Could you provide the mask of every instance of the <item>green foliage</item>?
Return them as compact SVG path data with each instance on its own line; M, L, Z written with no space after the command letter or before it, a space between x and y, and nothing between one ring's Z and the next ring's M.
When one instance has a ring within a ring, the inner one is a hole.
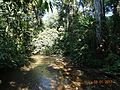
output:
M39 32L38 36L33 39L33 44L35 47L34 51L33 52L34 54L38 53L46 55L50 55L54 54L54 53L56 49L55 50L53 46L55 41L58 36L58 31L55 29L51 29L46 27L44 31L43 32Z
M62 49L63 55L68 57L72 60L70 61L76 64L80 64L79 65L83 63L88 63L86 62L89 58L90 56L91 58L91 53L93 56L94 52L93 52L95 47L93 46L95 42L94 39L95 33L93 29L94 29L94 20L93 18L89 16L84 18L85 17L81 17L81 19L79 15L75 17L74 16L73 26L72 24L69 30L71 31L66 31L62 36L63 38L61 39L60 37L58 40L58 46Z
M110 72L119 72L120 68L120 57L118 55L111 53L109 53L107 57L106 57L104 61L105 61L105 64L103 70Z
M61 33L60 33L55 45L54 45L61 54L62 51L63 56L69 57L71 63L74 63L74 65L79 66L83 66L101 69L101 68L112 72L115 71L119 71L119 69L120 63L119 65L120 59L120 41L119 34L120 36L119 30L120 18L117 10L117 6L118 2L110 2L115 0L106 0L105 1L105 6L110 5L114 3L114 12L112 17L105 17L101 24L104 27L98 26L101 27L101 31L97 32L96 31L97 26L95 19L95 18L90 16L89 13L94 13L94 11L88 10L88 14L85 13L83 13L87 11L79 11L79 7L77 11L77 8L75 3L72 3L73 5L67 3L71 3L73 1L67 1L65 0L62 2L58 0L59 1L55 3L57 7L59 10L58 12L59 16L58 25L56 25L58 31L63 32ZM92 9L93 6L90 6L93 4L91 0L88 0L91 2L84 0L86 2L84 2L85 7L88 7ZM96 36L98 33L102 33L100 34L101 40L99 44L98 44ZM63 27L63 31L60 30L60 27Z
M0 37L0 68L8 67L9 68L19 67L23 65L28 62L27 58L31 53L32 49L34 54L38 53L43 54L49 55L54 54L61 54L64 56L69 57L71 63L74 63L74 65L81 66L86 66L94 68L102 69L110 72L119 72L120 66L120 40L119 36L120 36L119 30L120 20L119 13L117 9L118 0L117 0L116 5L113 1L115 0L105 0L105 5L109 5L113 4L114 10L113 16L108 18L104 19L99 27L103 26L99 35L101 35L101 40L98 45L97 41L96 36L100 32L96 32L97 25L94 16L93 4L92 0L84 0L84 2L80 2L84 7L85 5L86 9L82 11L79 11L79 6L76 5L80 4L74 0L63 0L63 2L60 0L55 1L53 0L54 4L58 10L58 15L54 18L49 18L49 22L47 21L43 24L41 17L43 17L46 9L48 12L50 7L52 10L52 2L45 0L2 0L5 1L0 3ZM89 16L91 12L93 16ZM33 49L32 45L36 46ZM44 30L41 33L40 30ZM42 27L44 24L44 28ZM101 24L106 24L104 25Z
M0 19L0 69L3 68L18 68L28 63L28 56L30 55L33 48L31 44L32 38L37 31L39 28L40 30L42 24L38 22L38 18L36 17L36 13L31 10L29 6L25 6L28 5L21 2L21 7L19 6L17 1L15 2L11 1L9 2L1 2L0 5L0 14L1 12ZM28 2L29 1L25 2L28 3Z

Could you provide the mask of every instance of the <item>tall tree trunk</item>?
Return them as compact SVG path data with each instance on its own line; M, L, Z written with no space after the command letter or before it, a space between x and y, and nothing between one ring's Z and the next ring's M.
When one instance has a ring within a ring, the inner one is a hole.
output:
M102 58L104 55L106 51L106 36L105 38L106 34L107 29L104 27L106 27L105 24L106 23L105 20L106 22L105 17L105 13L104 0L94 0L95 13L96 23L96 53L98 58Z
M102 27L103 29L102 25L104 24L102 24L105 19L105 13L104 4L104 0L94 0L95 13L96 23L96 38L97 44L100 44L102 40L102 32L103 34Z

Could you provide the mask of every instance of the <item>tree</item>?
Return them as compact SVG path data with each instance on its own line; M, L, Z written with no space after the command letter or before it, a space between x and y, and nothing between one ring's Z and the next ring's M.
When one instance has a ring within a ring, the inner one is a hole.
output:
M95 13L96 23L96 33L97 43L100 44L102 40L102 31L103 33L102 28L102 23L104 22L102 22L105 18L105 11L104 4L104 0L94 0Z
M5 0L2 2L0 2L0 22L1 33L0 34L0 68L18 68L24 65L29 62L28 59L28 58L31 53L32 48L31 44L32 38L33 37L35 32L41 28L42 24L40 20L41 20L41 17L44 13L45 9L48 9L48 4L46 1L44 2L41 1L43 0L37 0L37 3L36 4L36 0ZM40 7L37 6L40 5ZM39 1L39 4L38 2Z

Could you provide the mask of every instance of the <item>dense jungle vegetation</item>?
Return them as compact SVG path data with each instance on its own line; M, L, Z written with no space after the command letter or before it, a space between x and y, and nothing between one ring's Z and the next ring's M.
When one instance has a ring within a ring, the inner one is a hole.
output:
M119 73L120 67L120 15L119 17L120 9L120 0L50 0L4 0L0 2L0 69L16 69L21 67L30 63L29 58L32 54L58 55L61 55L70 59L68 62L76 67L85 67L99 69L110 72L115 72ZM46 20L45 18L46 15Z

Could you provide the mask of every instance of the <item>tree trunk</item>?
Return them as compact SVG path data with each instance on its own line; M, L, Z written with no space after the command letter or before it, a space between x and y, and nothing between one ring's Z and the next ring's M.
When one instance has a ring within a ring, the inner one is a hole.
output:
M96 23L96 41L98 45L101 43L102 39L102 35L103 31L102 32L103 27L101 26L104 24L102 24L105 19L105 13L104 4L104 0L94 0L95 13Z
M105 27L106 23L105 16L105 13L104 0L94 0L95 13L96 23L96 54L98 58L103 58L105 56L107 47L106 48L107 43L106 45L107 38L106 34L107 36L106 32L107 33L106 25Z

